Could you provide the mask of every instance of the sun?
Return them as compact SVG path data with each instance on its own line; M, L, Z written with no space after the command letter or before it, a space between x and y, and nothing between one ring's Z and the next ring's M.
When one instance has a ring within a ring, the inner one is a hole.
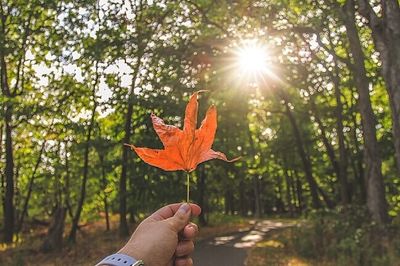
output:
M267 51L267 47L263 45L256 39L252 39L250 40L243 40L240 44L235 51L236 59L236 65L240 75L244 75L245 77L257 79L262 77L270 72L270 58Z

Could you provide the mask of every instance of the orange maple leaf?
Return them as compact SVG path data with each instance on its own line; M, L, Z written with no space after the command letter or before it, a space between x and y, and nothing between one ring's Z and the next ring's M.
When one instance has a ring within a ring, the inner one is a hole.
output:
M213 143L217 126L217 111L215 106L211 106L208 110L204 119L201 124L200 128L196 129L197 122L198 106L198 91L191 96L186 108L185 113L184 125L183 130L171 125L166 125L162 119L151 113L152 124L165 149L155 149L140 147L136 147L130 144L125 144L135 151L142 160L151 165L167 171L183 170L189 172L195 170L198 164L213 159L220 159L229 162L237 161L239 158L228 160L225 154L212 150L211 147Z

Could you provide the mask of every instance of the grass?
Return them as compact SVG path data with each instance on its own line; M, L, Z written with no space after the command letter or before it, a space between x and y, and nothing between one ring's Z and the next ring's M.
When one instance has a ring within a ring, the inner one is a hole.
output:
M368 218L359 223L344 218L338 214L330 215L326 214L322 216L317 215L316 218L312 218L302 221L298 221L297 225L289 228L273 230L266 235L263 241L258 242L254 248L250 248L246 262L247 266L283 265L297 265L301 266L306 265L317 265L321 266L342 265L386 265L390 266L399 265L400 253L400 231L395 223L385 229L373 224L368 223ZM350 215L357 221L354 217L355 213L345 214Z
M246 265L250 266L263 266L267 265L276 266L297 266L320 265L326 266L335 265L328 262L316 261L308 260L298 255L293 248L291 241L292 237L291 233L291 229L285 228L287 229L281 229L275 230L268 234L264 240L257 243L255 247L251 248L248 253L248 256L246 260Z
M39 251L40 246L42 242L45 231L43 229L39 230L33 230L30 235L23 239L19 245L9 247L0 253L0 265L16 265L14 266L30 265L94 265L103 257L116 251L125 243L127 239L121 239L118 237L117 222L117 216L112 216L112 229L107 232L103 221L96 222L88 224L79 231L77 235L77 244L75 245L66 243L62 251L50 253L43 253ZM69 232L68 227L64 232Z
M0 265L20 266L27 265L55 266L72 265L76 266L83 265L94 265L106 255L114 253L126 243L128 237L122 239L118 237L118 216L111 216L111 231L105 231L105 226L103 220L87 224L78 231L76 244L66 244L61 252L43 253L39 251L44 236L46 232L46 228L40 228L32 229L30 233L24 236L25 238L14 244L0 247ZM210 226L200 228L199 239L202 239L227 233L234 232L241 229L249 227L251 220L235 216L227 216L219 214L213 214L210 218ZM132 233L136 225L132 225L131 231ZM64 232L69 232L68 226Z
M354 242L352 234L345 232L348 239L341 240L339 233L330 225L336 221L328 218L329 223L325 222L323 226L318 223L314 224L312 219L306 221L300 220L272 218L268 220L294 226L287 228L274 229L266 233L265 238L248 250L248 256L245 264L249 266L281 265L292 266L315 265L327 266L334 265L357 265L350 262L341 250L345 249L348 253L352 250L351 254L355 254L358 249L363 250L363 255L370 254L376 262L380 259L378 264L370 265L398 265L390 262L398 258L398 253L400 242L394 233L387 250L390 251L381 259L372 253L374 240L370 243L363 246ZM87 224L78 232L76 245L66 245L62 251L49 254L40 252L39 249L46 231L44 227L33 229L21 239L12 245L6 246L0 246L0 265L20 266L27 265L94 265L105 256L114 252L124 245L128 238L122 239L118 237L118 216L111 216L111 230L106 232L103 220ZM200 227L199 240L251 229L257 220L236 216L224 215L220 212L209 215L210 226ZM340 230L344 230L344 226L339 226ZM361 241L368 241L364 236ZM64 231L69 233L69 227ZM131 232L135 226L131 226ZM322 249L323 254L319 254Z

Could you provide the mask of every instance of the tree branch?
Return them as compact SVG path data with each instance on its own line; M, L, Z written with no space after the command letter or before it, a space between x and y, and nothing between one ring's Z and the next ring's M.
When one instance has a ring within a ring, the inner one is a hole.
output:
M185 2L186 2L194 7L200 14L203 20L206 24L211 25L219 29L220 30L229 37L232 37L232 34L224 27L218 23L214 21L211 20L207 15L208 12L210 8L209 8L205 10L201 8L199 4L198 4L194 1L189 0L185 0Z

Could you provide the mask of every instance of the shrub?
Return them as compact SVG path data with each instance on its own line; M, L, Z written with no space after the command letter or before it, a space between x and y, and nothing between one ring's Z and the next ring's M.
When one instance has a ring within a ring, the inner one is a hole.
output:
M292 243L295 250L300 256L321 261L331 261L338 265L397 265L400 260L400 226L394 222L391 226L381 227L370 221L366 208L359 206L340 208L333 210L321 210L310 213L308 221L304 225L292 229Z

